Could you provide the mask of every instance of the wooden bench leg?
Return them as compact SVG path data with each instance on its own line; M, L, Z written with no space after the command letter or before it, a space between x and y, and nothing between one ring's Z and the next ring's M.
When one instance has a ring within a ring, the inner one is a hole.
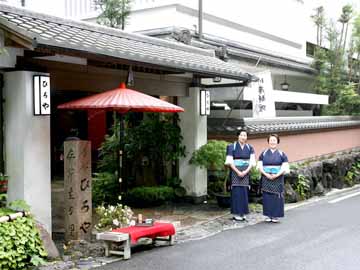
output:
M167 237L160 237L154 238L152 243L155 244L155 241L159 241L166 242L170 245L174 245L175 241L175 236L173 235L171 235Z
M128 241L127 239L124 245L124 255L123 255L125 260L130 259L131 257L131 252L130 237L129 237Z
M170 235L169 238L169 245L172 245L170 246L174 245L174 237L175 239L174 235Z
M105 243L105 256L107 257L111 254L109 252L111 243L108 241L104 241Z

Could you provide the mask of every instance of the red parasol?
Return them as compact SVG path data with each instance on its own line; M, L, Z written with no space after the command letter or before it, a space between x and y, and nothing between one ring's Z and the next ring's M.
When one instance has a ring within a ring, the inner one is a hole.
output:
M128 89L125 87L125 83L121 83L120 87L116 89L93 95L93 96L83 98L73 101L62 104L57 107L60 109L78 109L82 110L93 109L99 109L103 110L116 111L121 113L125 113L130 111L141 112L182 112L185 110L183 108L159 99L139 92L134 90Z
M118 172L119 180L121 183L122 169L122 158L119 157L123 155L123 132L124 132L122 116L125 113L130 111L139 112L184 112L183 108L151 96L126 88L125 83L121 83L120 87L118 88L73 101L62 104L57 107L58 109L83 110L100 110L115 111L120 113L120 152L118 157L119 161L119 165Z

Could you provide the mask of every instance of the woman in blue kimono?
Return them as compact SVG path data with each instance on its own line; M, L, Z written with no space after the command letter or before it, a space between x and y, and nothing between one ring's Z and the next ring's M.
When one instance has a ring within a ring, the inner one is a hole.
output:
M225 163L227 165L231 168L230 174L231 184L231 212L235 221L243 221L247 219L245 215L249 213L248 202L249 180L249 173L252 167L256 165L254 149L252 146L246 143L247 139L247 130L241 130L237 132L238 139L239 140L227 146L226 160Z
M258 166L260 171L262 175L261 182L261 188L263 196L263 213L267 218L264 220L267 222L271 222L278 223L280 217L284 217L284 174L289 172L289 168L288 159L285 153L276 148L280 142L280 137L276 134L270 134L267 139L269 148L265 150L260 154L259 159Z

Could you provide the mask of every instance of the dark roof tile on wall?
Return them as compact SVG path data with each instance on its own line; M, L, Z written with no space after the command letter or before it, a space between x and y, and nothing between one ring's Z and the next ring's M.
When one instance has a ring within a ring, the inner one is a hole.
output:
M341 128L350 127L360 127L360 117L350 116L324 116L320 117L282 117L267 119L256 119L250 118L236 119L212 118L208 118L208 134L215 135L234 135L238 129L245 128L249 131L250 134L268 134L274 132L278 133L285 132L296 132L309 130Z

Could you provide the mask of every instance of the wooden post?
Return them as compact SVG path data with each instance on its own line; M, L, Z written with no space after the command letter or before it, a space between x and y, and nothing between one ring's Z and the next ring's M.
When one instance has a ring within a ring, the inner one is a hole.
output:
M65 217L65 240L90 240L92 227L92 216L91 169L91 145L90 141L76 140L64 141L64 173Z

